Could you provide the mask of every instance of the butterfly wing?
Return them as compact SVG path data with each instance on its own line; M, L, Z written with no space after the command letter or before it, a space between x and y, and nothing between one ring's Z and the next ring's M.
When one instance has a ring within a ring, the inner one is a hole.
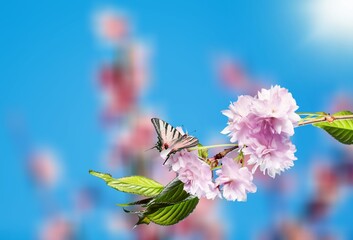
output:
M169 148L175 144L178 140L182 138L183 135L175 128L166 122L160 119L156 118L152 118L151 121L157 133L158 137L158 141L155 146L160 152Z
M183 149L185 149L197 146L199 142L198 143L198 139L192 136L185 134L174 143L169 149L163 150L161 152L161 157L166 160L164 161L166 162L170 156L171 155Z

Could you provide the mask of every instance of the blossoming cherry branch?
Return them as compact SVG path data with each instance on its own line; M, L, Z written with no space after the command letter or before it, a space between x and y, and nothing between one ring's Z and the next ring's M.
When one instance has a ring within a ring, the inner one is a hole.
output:
M141 206L144 210L134 211L124 209L127 213L137 214L139 219L136 225L154 223L161 225L172 225L187 217L197 205L200 198L214 199L221 198L232 201L246 201L248 193L254 193L257 189L253 181L253 174L258 170L273 178L294 165L296 148L290 139L294 134L295 127L310 125L323 129L342 144L353 144L353 113L349 111L342 111L331 115L323 112L312 113L308 112L302 113L296 112L298 107L291 93L286 89L277 85L267 89L260 90L256 96L239 96L236 102L231 103L228 109L221 112L228 118L227 125L221 133L226 134L230 137L230 143L210 146L202 146L197 138L184 133L181 128L176 128L161 119L155 118L151 120L158 136L158 140L154 148L158 150L165 166L176 173L177 177L165 186L151 179L141 176L133 176L116 179L110 175L90 170L91 174L104 180L111 187L119 191L140 195L147 198L130 203L117 205L124 207ZM211 157L207 154L209 149L224 147L222 151ZM235 153L235 157L230 157L229 153Z

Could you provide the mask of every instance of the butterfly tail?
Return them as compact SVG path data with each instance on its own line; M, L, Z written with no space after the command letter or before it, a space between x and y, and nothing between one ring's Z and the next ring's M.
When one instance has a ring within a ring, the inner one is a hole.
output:
M162 150L160 154L160 155L164 160L165 158L164 164L163 162L163 166L169 158L172 153L170 150Z

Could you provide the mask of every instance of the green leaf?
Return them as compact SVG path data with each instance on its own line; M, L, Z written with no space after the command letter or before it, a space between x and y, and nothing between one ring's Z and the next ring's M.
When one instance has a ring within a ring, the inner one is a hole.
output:
M150 221L160 225L173 225L187 217L194 210L198 203L199 199L196 197L189 194L183 190L184 185L181 181L176 178L165 187L162 192L146 205L148 207L141 213L139 213L139 220L135 225L144 224L149 224Z
M203 159L207 159L208 157L208 149L199 149L198 152L198 156ZM198 144L198 147L203 147L203 146L202 144Z
M315 126L323 129L333 137L340 142L344 144L353 144L353 120L351 119L339 120L337 119L332 122L325 122L312 124ZM334 114L331 116L336 116L353 115L353 113L349 111L342 111Z
M150 203L149 205L159 203L173 203L181 201L185 199L191 195L185 191L184 190L184 184L177 178L173 179L168 185L166 185L162 192L155 197Z
M139 214L138 216L139 218L138 222L135 224L134 228L139 225L142 224L147 224L147 225L151 222L150 219L149 219L145 216L143 214Z
M128 210L123 208L124 211L131 214L138 214L139 219L135 226L142 224L148 224L151 222L161 225L172 225L182 220L192 213L200 200L196 197L191 195L184 191L184 184L176 178L165 187L151 179L139 176L134 176L116 179L109 174L97 172L90 170L89 173L104 180L107 184L109 186L120 191L137 194L149 197L149 198L125 204L116 204L122 207L140 205L145 208L144 210L134 211Z
M147 199L143 199L138 201L122 204L115 204L118 206L123 207L137 205L145 205L149 203L153 198L145 198Z
M145 217L151 221L157 224L162 225L172 225L177 223L185 218L190 214L191 214L197 205L199 201L198 197L193 196L189 196L189 197L182 201L175 203L171 203L170 205L166 205L158 207L150 206L148 210L144 213L141 216Z
M153 197L161 193L164 188L161 184L151 179L141 176L133 176L115 179L109 174L102 173L91 170L88 172L94 176L95 176L104 180L107 184L109 186L119 191L129 193L136 194L148 197Z

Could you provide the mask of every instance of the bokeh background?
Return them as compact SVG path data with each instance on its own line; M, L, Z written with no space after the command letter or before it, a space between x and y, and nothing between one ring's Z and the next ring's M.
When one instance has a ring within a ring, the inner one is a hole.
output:
M136 218L128 216L114 204L134 200L128 196L110 189L101 181L88 174L89 169L110 173L117 177L135 174L145 175L166 183L175 176L162 167L157 152L145 150L154 145L156 137L150 121L150 117L159 117L176 126L183 126L189 133L198 137L203 144L225 143L229 140L219 133L226 125L226 118L219 113L241 94L254 94L261 88L277 84L290 89L302 111L326 111L353 110L353 0L239 1L149 1L10 1L1 3L0 12L0 170L0 239L7 239L238 239L353 239L353 207L353 148L336 143L324 132L309 126L297 129L293 140L297 147L295 166L274 180L260 174L256 174L257 193L248 195L248 202L203 201L188 219L173 227L140 226L132 231Z

